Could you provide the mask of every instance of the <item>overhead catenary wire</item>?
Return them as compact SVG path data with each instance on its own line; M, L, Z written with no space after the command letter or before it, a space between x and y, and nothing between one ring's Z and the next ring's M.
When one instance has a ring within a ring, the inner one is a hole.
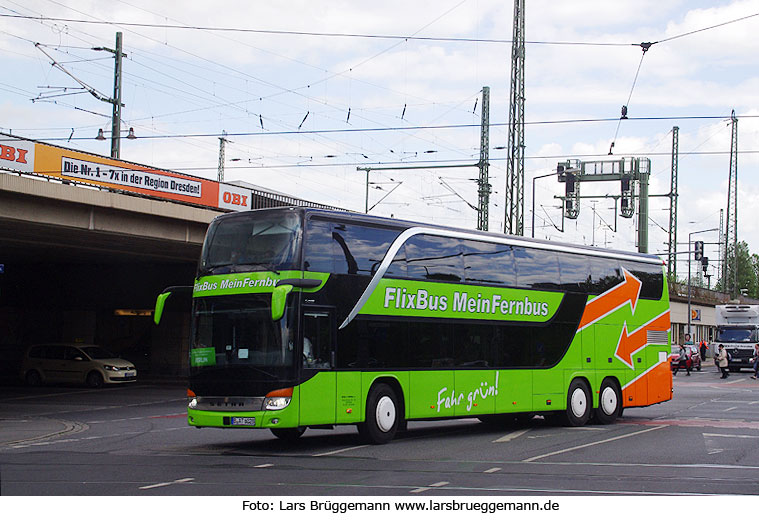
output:
M109 20L90 20L73 18L0 13L0 18L12 18L45 21L102 25L117 25L125 27L136 27L181 30L195 30L294 36L354 38L429 41L473 43L487 43L512 45L513 41L509 39L496 39L461 37L446 37L403 35L356 33L321 32L313 31L296 31L265 29L257 29L234 27L217 27L211 26L158 23L132 22ZM641 43L608 42L558 41L542 40L526 40L525 44L542 45L594 46L637 46ZM758 16L759 12L658 40L650 43L663 43L746 20Z

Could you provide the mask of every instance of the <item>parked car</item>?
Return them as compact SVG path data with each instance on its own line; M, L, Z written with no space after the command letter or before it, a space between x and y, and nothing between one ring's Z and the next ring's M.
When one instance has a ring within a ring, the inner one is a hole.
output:
M686 366L691 370L701 371L701 359L698 347L691 345L685 345L684 347L686 355ZM673 371L678 364L680 345L671 345L670 366Z
M121 383L135 381L137 377L137 371L132 363L119 357L98 345L91 345L64 343L34 345L28 349L22 362L21 377L31 386L36 386L49 382L85 384L94 388L98 388L108 383Z

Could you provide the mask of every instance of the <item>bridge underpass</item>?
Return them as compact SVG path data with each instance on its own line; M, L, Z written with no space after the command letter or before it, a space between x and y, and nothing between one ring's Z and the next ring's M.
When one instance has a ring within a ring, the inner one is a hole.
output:
M171 302L160 327L155 326L149 313L159 292L168 285L191 285L207 225L219 211L88 187L11 174L0 174L0 332L0 376L15 377L23 352L29 345L42 342L79 342L100 344L133 362L142 375L173 376L185 373L189 330L189 300Z

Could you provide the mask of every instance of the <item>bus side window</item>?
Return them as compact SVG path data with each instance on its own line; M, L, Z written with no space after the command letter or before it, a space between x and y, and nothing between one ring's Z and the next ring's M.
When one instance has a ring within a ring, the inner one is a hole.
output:
M591 283L589 289L589 294L601 294L621 283L624 279L618 260L595 257L591 257L590 261Z
M555 289L559 288L559 271L558 258L557 253L553 251L529 248L515 247L514 252L516 261L517 279L517 285L523 287L537 289Z
M644 299L658 300L661 299L664 281L663 276L663 266L655 264L647 264L635 262L622 262L622 266L629 271L642 282L640 297Z
M465 281L478 284L482 283L512 286L516 284L516 274L512 246L469 240L463 240L462 246L465 268Z
M412 279L451 282L461 282L464 277L464 270L463 257L460 240L451 238L428 235L417 235L410 238L405 245L407 269L407 276Z
M587 257L580 255L570 253L558 252L559 262L561 286L562 290L576 292L586 292L590 281L590 276L589 274L590 268Z
M328 273L335 272L335 254L333 250L334 241L332 237L332 228L329 222L317 220L309 220L306 228L304 247L304 269L313 272L324 272Z
M334 367L333 326L332 314L327 311L305 311L303 318L303 351L302 362L304 368L308 368L325 369Z

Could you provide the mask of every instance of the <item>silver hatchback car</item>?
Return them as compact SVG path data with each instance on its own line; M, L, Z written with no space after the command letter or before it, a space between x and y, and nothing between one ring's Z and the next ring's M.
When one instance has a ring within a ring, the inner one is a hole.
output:
M57 343L34 345L28 349L22 362L21 377L31 386L36 386L48 382L85 384L94 388L98 388L108 383L121 383L135 381L137 377L137 370L131 362L117 357L116 355L97 345Z

